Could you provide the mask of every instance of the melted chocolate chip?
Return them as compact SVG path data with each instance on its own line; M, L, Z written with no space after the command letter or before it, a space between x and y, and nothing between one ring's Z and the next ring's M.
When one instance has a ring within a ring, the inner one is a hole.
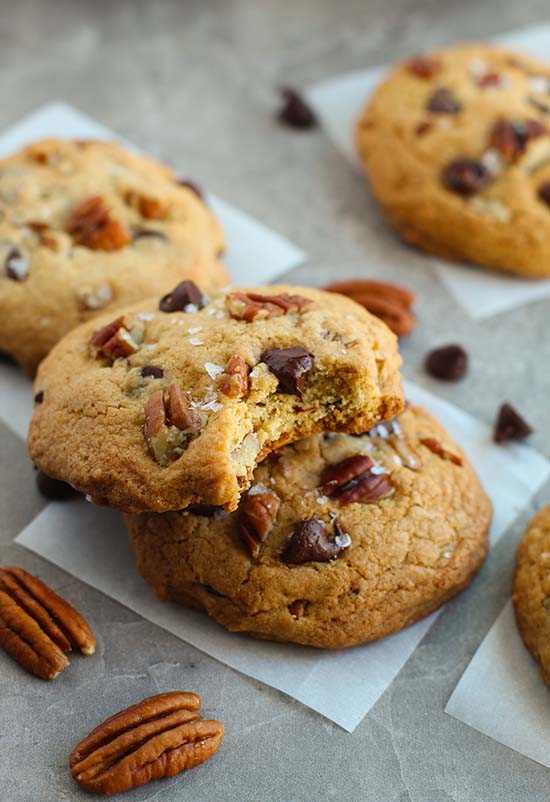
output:
M492 180L492 176L489 170L480 162L466 158L457 158L449 163L443 172L443 182L446 188L463 196L468 197L475 194L485 188Z
M169 242L170 241L168 237L165 233L158 230L153 229L149 229L138 226L134 226L132 229L132 237L134 241L145 238L150 238L159 239L165 242Z
M287 126L298 129L304 130L313 128L317 126L318 122L315 114L311 108L297 91L290 88L284 88L280 90L283 98L283 105L278 113L278 118L280 122Z
M198 503L192 503L181 512L187 512L198 516L211 518L215 518L215 519L224 517L228 514L222 507L200 502Z
M301 397L304 389L307 376L313 367L314 355L300 345L283 348L274 348L265 350L261 356L261 360L277 378L279 382L278 391L288 394L296 394Z
M441 87L435 91L430 98L427 104L427 110L433 112L438 113L455 114L461 111L462 107L460 103L456 99L449 89Z
M520 415L511 404L505 402L501 406L498 413L494 431L494 441L498 443L506 442L512 440L522 440L533 432L532 428Z
M299 564L312 561L317 562L325 562L335 559L343 551L343 547L328 539L324 520L314 516L297 523L294 528L292 535L283 553L282 558L286 563Z
M70 499L78 495L77 491L69 484L59 480L50 477L41 470L37 470L36 477L37 488L41 494L47 499L61 501Z
M456 381L463 378L467 371L468 367L468 354L459 344L452 344L431 351L427 356L425 365L428 372L436 378L448 381Z
M17 247L12 247L6 256L4 264L6 275L11 279L17 281L21 281L27 278L29 271L29 261L27 257L25 257Z
M181 179L182 180L178 180L178 184L189 189L200 199L204 201L204 194L202 188L196 183L194 181Z
M44 391L40 390L42 391L37 392L34 397L34 402L35 404L39 404L43 403L44 397Z
M143 378L152 377L150 378L160 379L164 377L164 372L162 368L154 365L147 365L142 367L140 373Z
M541 200L549 206L550 206L550 181L546 181L539 186L537 193L540 200Z
M197 310L203 308L205 304L204 296L194 282L189 279L178 284L171 293L169 293L162 297L159 303L159 309L164 312L169 313L180 311L192 311L185 308L189 306L195 307Z

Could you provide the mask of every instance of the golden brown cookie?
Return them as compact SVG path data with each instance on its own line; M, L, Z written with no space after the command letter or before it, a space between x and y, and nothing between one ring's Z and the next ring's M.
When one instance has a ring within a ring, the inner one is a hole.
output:
M150 159L131 153L115 143L50 140L36 143L0 162L0 350L12 356L31 375L40 361L66 332L104 311L111 311L150 295L165 292L184 278L199 280L206 290L218 288L228 283L228 274L218 258L224 246L219 222L190 188L179 183L169 168Z
M357 122L356 141L359 154L375 195L392 224L406 240L439 256L478 263L498 270L534 277L550 276L550 65L539 61L485 44L463 44L407 61L392 71L379 87Z
M531 521L524 536L517 549L517 559L513 595L518 628L526 645L538 662L545 681L550 684L550 506L545 506Z
M184 282L160 301L151 299L129 309L113 320L109 314L82 326L65 337L41 364L35 384L36 405L29 436L30 456L47 475L68 482L97 502L133 512L179 509L199 500L235 509L241 493L249 486L255 465L275 447L325 429L362 432L381 419L394 416L403 406L396 337L385 325L347 297L303 287L265 286L258 289L227 289L207 299L192 282Z
M487 534L492 514L491 504L465 455L433 417L419 407L410 407L392 423L378 425L367 435L320 434L283 447L256 469L255 482L234 514L199 505L182 512L125 516L141 574L151 582L158 596L204 610L229 630L278 641L289 641L325 648L338 648L379 639L424 617L469 584L485 558L488 544Z

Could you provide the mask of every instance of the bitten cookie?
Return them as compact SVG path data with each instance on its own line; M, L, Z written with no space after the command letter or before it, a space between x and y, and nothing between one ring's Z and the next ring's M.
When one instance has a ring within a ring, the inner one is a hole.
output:
M530 523L524 537L517 548L517 559L513 595L517 624L525 644L537 660L545 681L550 684L550 506L545 506Z
M396 338L384 323L344 296L301 287L265 286L258 289L227 289L207 299L192 282L184 282L163 298L141 303L115 317L105 316L77 329L56 346L40 367L35 385L37 403L29 434L30 456L46 474L65 481L91 496L93 501L129 511L180 509L198 500L235 509L242 491L249 486L255 466L275 447L324 429L362 432L381 419L394 416L403 406Z
M316 435L278 450L255 471L255 482L234 514L198 505L186 511L125 516L141 574L151 582L158 596L202 609L230 630L277 641L290 641L318 647L339 648L379 639L426 616L470 583L486 556L491 504L464 453L452 442L443 427L422 408L410 407L392 423L378 425L368 434L357 437L339 434Z
M416 57L395 69L379 87L358 121L356 132L357 148L374 193L391 223L406 240L439 256L478 263L494 269L534 277L550 276L550 66L534 59L483 44L463 44L429 55Z
M31 376L42 359L65 333L104 310L111 310L167 290L184 278L199 280L206 289L220 288L228 283L227 272L218 259L224 245L221 230L216 218L189 187L179 183L169 168L148 158L133 154L113 142L41 141L0 162L0 350L14 358Z

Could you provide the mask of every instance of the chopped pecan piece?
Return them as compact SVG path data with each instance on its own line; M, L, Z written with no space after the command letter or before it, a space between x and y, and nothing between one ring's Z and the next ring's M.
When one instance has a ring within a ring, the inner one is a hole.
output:
M445 460L451 461L454 465L463 466L463 460L459 453L452 450L447 446L443 444L436 438L430 435L419 435L418 440L422 444L435 454Z
M239 521L241 534L253 557L258 557L262 544L273 527L276 520L280 504L280 499L275 493L267 488L257 485L248 492L240 509L240 517Z
M138 211L145 219L162 219L166 214L166 206L163 202L156 198L146 195L134 190L129 190L124 194L124 199L127 204Z
M265 350L261 356L261 360L278 379L278 391L287 394L296 394L301 398L304 390L307 377L313 366L315 356L302 346L297 345L285 348L274 348Z
M0 645L29 672L45 679L53 679L68 666L69 662L64 654L76 646L85 654L90 655L95 651L96 641L85 619L67 602L36 577L17 567L0 568Z
M205 761L216 752L223 738L224 728L220 722L213 720L203 720L198 712L202 701L196 693L170 692L149 697L109 718L95 729L73 749L70 759L71 772L75 780L87 790L108 795L119 793L144 784L154 779L174 776Z
M221 387L221 392L229 398L242 398L248 394L249 388L249 367L242 357L238 355L234 355L228 361Z
M200 414L192 405L191 397L173 382L166 392L161 389L154 392L149 398L144 407L145 422L144 427L144 436L154 457L160 465L165 466L181 455L192 439L198 436L202 427L202 418Z
M285 293L273 296L269 296L256 293L246 293L238 291L226 295L226 306L229 313L233 318L251 322L256 319L266 319L300 311L306 306L314 302L312 300L299 295L292 295Z
M307 562L326 562L337 558L351 542L349 538L340 545L335 541L342 535L341 530L337 530L335 540L328 539L325 522L320 518L313 516L297 523L283 553L282 558L286 563L295 564L301 564Z
M371 471L375 466L373 461L367 455L355 455L345 459L338 463L327 466L321 475L321 484L319 488L323 494L333 498L338 498L343 504L373 501L391 495L394 489L386 474Z
M138 350L143 333L143 325L136 323L131 326L123 314L95 333L90 340L90 347L94 356L103 356L113 361L121 357L127 357Z
M186 280L181 282L169 293L163 296L159 303L159 309L166 313L171 313L180 311L193 312L200 310L205 306L205 298L200 290L194 282L190 280Z
M67 222L67 231L73 238L76 243L94 250L111 251L121 249L131 242L130 234L120 222L112 217L109 209L101 196L93 196L79 203L72 211Z
M407 62L406 66L408 71L420 78L428 80L438 74L442 68L442 61L438 58L425 55L418 55Z
M400 286L375 280L350 280L328 284L324 289L328 291L335 292L345 295L361 305L371 313L383 320L393 332L399 336L403 336L412 332L416 323L411 307L416 298L412 292Z
M496 122L491 132L490 141L490 146L498 150L508 161L515 161L525 153L529 141L540 137L548 133L546 128L536 120L528 120L524 122L513 122L505 119L501 119Z

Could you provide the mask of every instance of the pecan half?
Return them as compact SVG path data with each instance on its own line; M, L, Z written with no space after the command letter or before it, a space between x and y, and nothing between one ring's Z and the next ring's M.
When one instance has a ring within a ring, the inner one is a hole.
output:
M313 516L297 523L282 555L282 559L287 563L294 564L301 564L307 562L326 562L337 558L351 542L349 536L345 541L336 542L344 535L339 528L335 531L336 536L335 540L330 540L327 535L325 522L320 518Z
M452 450L447 446L443 444L436 438L430 435L419 435L418 438L419 442L425 446L435 454L445 460L451 461L454 465L463 466L463 459L457 452Z
M242 357L238 355L234 355L229 359L221 386L221 392L229 398L242 398L248 394L249 388L249 377L250 368Z
M131 325L124 316L120 316L94 334L90 341L90 347L94 357L103 356L113 361L121 357L126 357L138 351L143 334L143 324L137 324Z
M440 59L435 57L424 55L418 55L407 62L406 67L408 71L416 76L427 80L432 78L440 72L442 68L442 63Z
M253 557L258 558L262 545L275 523L280 505L280 499L275 493L267 488L257 485L249 490L240 509L239 527L243 540L248 546Z
M540 137L548 133L546 128L536 120L528 120L524 122L515 122L504 119L499 119L492 128L490 139L490 146L498 150L508 161L515 161L525 153L529 141Z
M321 474L321 484L319 488L323 495L336 498L344 504L373 501L390 495L394 492L394 488L386 474L373 472L374 463L367 455L355 455L345 459L338 463L327 466Z
M256 293L246 293L238 291L226 295L226 307L231 317L251 322L256 319L266 319L287 314L293 312L298 312L314 301L299 295L292 295L285 293L273 296L269 296Z
M330 284L323 288L328 291L340 293L350 298L376 316L383 320L394 333L401 336L411 333L416 323L411 307L415 300L415 295L405 288L384 282L373 280L349 280Z
M203 720L198 712L202 701L196 693L170 692L149 697L109 718L95 729L73 749L70 759L71 772L75 780L87 790L108 795L119 793L144 784L154 779L174 776L203 762L212 756L220 746L224 732L223 724L214 720Z
M302 346L298 345L285 348L274 348L265 350L261 355L261 360L278 379L278 391L287 394L296 394L301 398L304 390L307 377L313 366L315 356Z
M192 407L191 397L173 382L167 390L159 389L150 396L144 407L144 436L153 455L160 465L165 466L181 455L190 442L199 434L202 427L202 418L199 412Z
M100 196L92 196L74 207L67 221L66 229L76 243L94 250L111 251L121 249L131 242L130 234L120 222L112 217L104 199Z

